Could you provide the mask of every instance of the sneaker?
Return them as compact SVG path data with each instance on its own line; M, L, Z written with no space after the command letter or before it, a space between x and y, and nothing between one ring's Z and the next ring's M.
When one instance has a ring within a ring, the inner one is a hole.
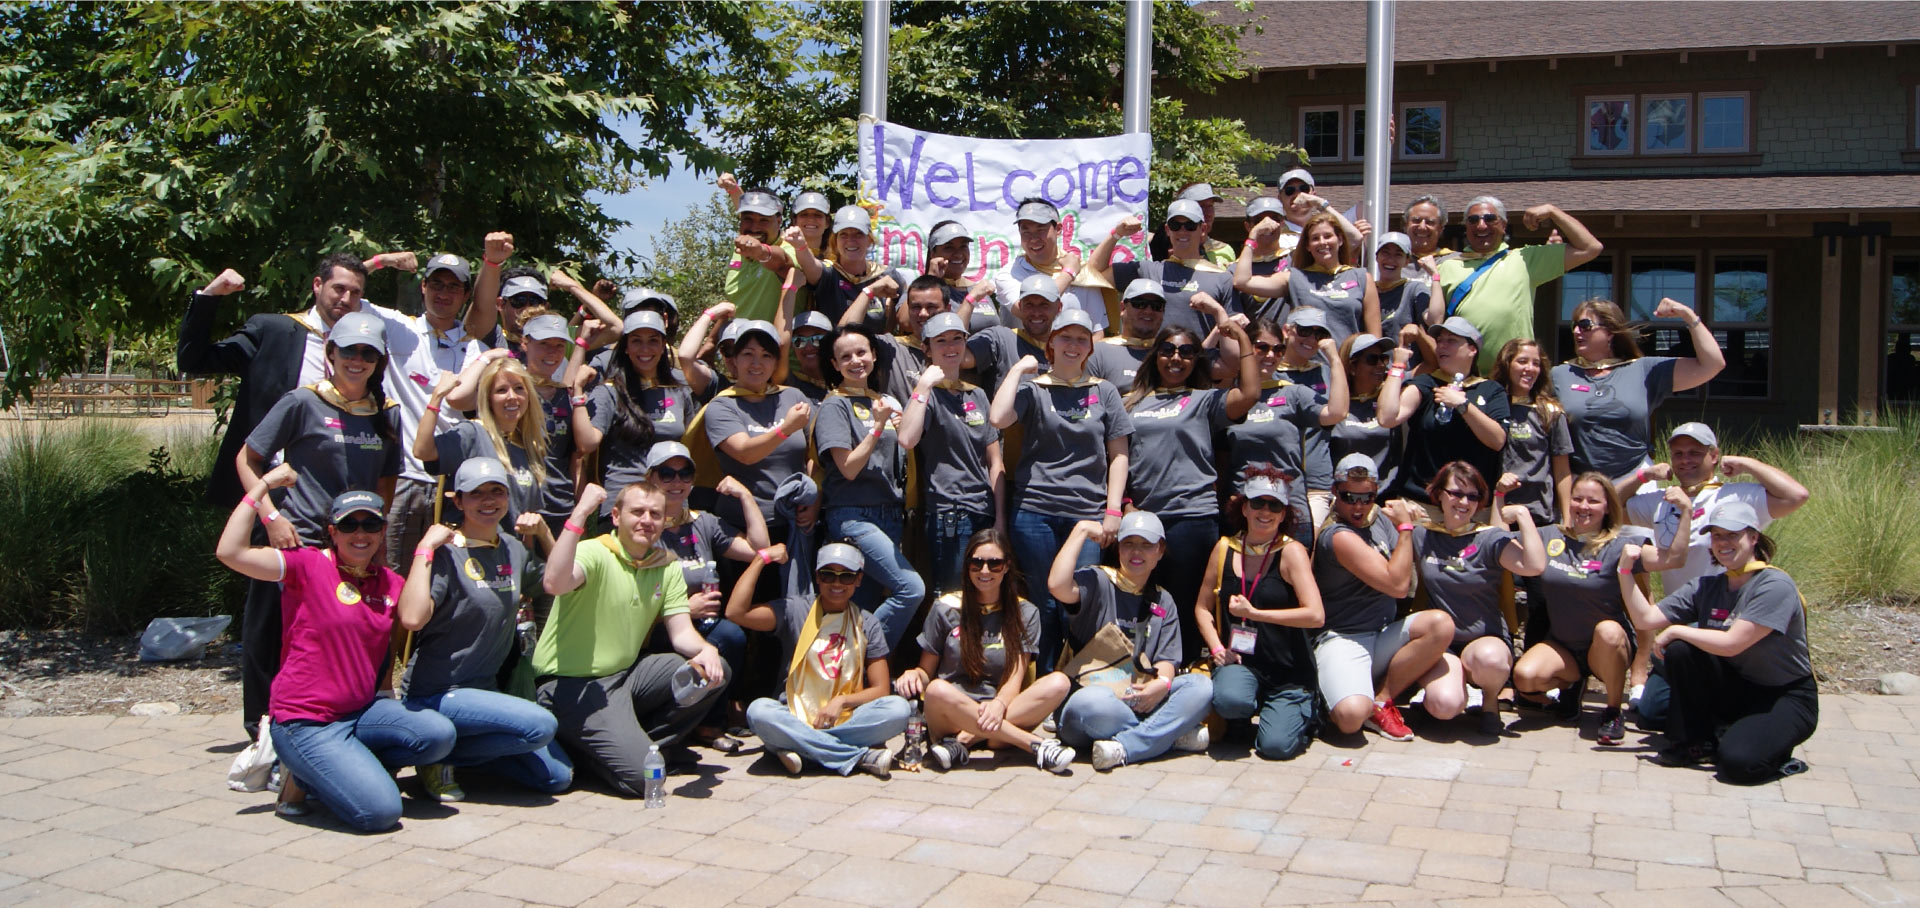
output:
M1583 705L1585 686L1583 682L1551 692L1555 705L1551 712L1559 719L1565 721L1574 721L1579 718Z
M968 748L961 744L956 737L948 737L930 748L931 755L935 764L943 771L965 764L969 758Z
M278 793L275 808L276 814L283 817L294 818L307 816L311 811L310 800L300 783L289 774L283 777L283 787Z
M1630 690L1628 699L1629 705L1637 709L1642 698L1645 686L1645 683L1632 685Z
M270 770L266 789L278 795L282 791L284 777L283 764L275 761Z
M1506 730L1506 723L1498 711L1481 710L1479 720L1479 728L1482 734L1498 737L1503 735Z
M1622 710L1618 707L1608 707L1602 712L1597 735L1598 744L1609 746L1618 745L1623 740L1626 733L1625 724Z
M1056 734L1058 726L1056 717L1050 713L1043 721L1040 727L1040 732L1049 735Z
M1034 752L1037 766L1052 773L1064 775L1070 773L1070 765L1077 755L1073 748L1066 746L1056 739L1044 739L1036 744Z
M1393 702L1381 703L1376 701L1376 707L1371 717L1364 723L1363 727L1371 730L1390 740L1404 742L1413 740L1414 735L1404 721Z
M1105 772L1124 764L1125 760L1125 750L1116 740L1102 740L1093 742L1091 760L1094 770Z
M1206 751L1210 745L1211 740L1209 730L1204 723L1175 739L1172 745L1173 749L1189 753L1201 753Z
M769 749L771 753L790 776L799 776L803 768L802 757L797 753L789 750Z
M1782 776L1792 776L1807 772L1810 767L1805 761L1795 757L1790 757L1780 766L1779 771Z
M892 756L884 747L872 747L859 761L856 768L883 780L887 780L891 778Z
M1483 707L1484 695L1480 688L1470 685L1466 689L1466 709L1471 710Z
M1703 745L1697 744L1683 745L1673 744L1658 752L1654 759L1660 765L1672 767L1692 767L1708 762L1712 759L1712 749Z
M465 794L458 784L451 765L443 763L436 763L415 768L427 795L437 802L458 802L464 800Z

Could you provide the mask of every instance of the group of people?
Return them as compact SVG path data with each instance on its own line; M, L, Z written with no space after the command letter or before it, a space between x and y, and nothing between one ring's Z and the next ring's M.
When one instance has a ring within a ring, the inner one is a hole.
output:
M1163 213L1164 256L1115 262L1115 243L1145 227L1132 217L1086 252L1061 244L1059 211L1040 198L1017 207L1020 254L1004 270L974 274L967 232L949 221L930 228L921 269L883 269L869 259L873 225L866 209L732 184L740 224L721 304L687 314L667 295L512 265L513 237L488 233L478 270L457 255L327 256L315 270L309 311L256 315L223 341L211 329L222 299L246 286L230 269L195 294L180 328L180 370L243 376L211 499L234 508L216 552L251 581L242 626L245 722L270 736L284 767L279 811L301 814L314 799L359 830L390 828L401 812L393 769L413 765L429 798L464 798L455 770L478 767L543 793L565 790L581 766L620 794L641 795L658 762L684 763L693 745L738 753L752 735L785 771L892 772L888 741L923 724L932 765L950 769L989 749L1017 751L1059 774L1083 754L1100 771L1243 736L1263 758L1290 759L1323 733L1412 738L1399 706L1415 702L1436 721L1475 711L1486 734L1510 734L1499 698L1577 718L1590 676L1606 690L1595 738L1621 743L1629 698L1677 765L1713 762L1731 782L1789 773L1818 716L1801 603L1762 530L1806 501L1807 491L1778 468L1723 453L1710 426L1683 423L1655 464L1651 411L1671 395L1706 383L1724 364L1712 334L1686 306L1664 299L1654 315L1686 324L1694 357L1645 357L1619 305L1591 299L1574 312L1575 356L1555 367L1531 332L1534 289L1600 252L1591 232L1551 204L1526 209L1527 226L1552 225L1564 242L1514 248L1499 199L1473 199L1460 252L1438 247L1447 212L1423 196L1385 236L1332 210L1303 169L1247 208L1249 237L1238 251L1212 238L1214 191L1192 185ZM424 312L416 317L364 301L367 273L383 267L418 273ZM1378 276L1358 264L1373 241Z

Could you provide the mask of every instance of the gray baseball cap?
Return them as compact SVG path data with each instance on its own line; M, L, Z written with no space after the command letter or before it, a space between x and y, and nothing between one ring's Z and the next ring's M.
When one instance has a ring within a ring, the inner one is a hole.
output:
M533 294L543 301L547 299L547 289L544 283L535 277L527 276L520 276L509 280L501 287L499 294L501 298L507 299L524 294Z
M1316 307L1308 306L1301 306L1293 309L1286 315L1285 324L1300 327L1318 328L1322 330L1330 330L1324 311Z
M1757 514L1752 506L1745 501L1734 499L1723 499L1716 503L1705 524L1708 528L1715 528L1737 532L1748 529L1761 529Z
M857 548L849 544L836 542L820 547L816 557L816 568L839 567L858 572L864 570L864 558Z
M528 340L571 339L566 320L557 314L548 313L526 321L522 327L523 336Z
M1390 350L1395 347L1395 341L1363 332L1353 335L1350 357L1356 357L1369 350L1376 347L1384 347Z
M649 288L642 287L628 290L623 293L621 300L621 310L623 314L629 313L649 302L656 301L664 304L666 308L677 310L677 302L670 295L653 290Z
M1686 437L1708 447L1718 447L1717 437L1712 428L1701 422L1686 422L1675 427L1669 435L1669 440L1681 437Z
M1256 220L1261 217L1270 215L1274 217L1284 219L1284 205L1279 199L1268 196L1261 196L1252 200L1247 204L1244 217L1249 222Z
M807 211L816 211L823 214L831 215L833 210L829 200L825 194L815 191L811 191L802 193L795 197L793 211L796 214Z
M966 334L966 326L959 318L957 314L950 312L941 312L928 319L922 328L922 339L929 340L951 331L957 331Z
M972 237L965 227L957 223L944 224L932 231L927 240L927 245L929 249L942 246L957 239L962 239L971 241Z
M1432 326L1428 329L1430 334L1445 332L1469 340L1477 347L1483 346L1483 339L1481 333L1467 320L1463 317L1455 315L1447 318L1440 324Z
M1164 528L1160 519L1152 513L1142 510L1135 510L1127 513L1122 519L1115 539L1139 538L1151 543L1158 543L1164 539Z
M1284 188L1287 183L1294 180L1299 180L1305 183L1310 191L1315 187L1315 180L1308 170L1301 168L1294 168L1285 172L1275 185Z
M1019 206L1016 212L1016 223L1022 221L1045 224L1059 224L1059 214L1053 205L1042 201L1029 201Z
M1336 483L1351 478L1354 472L1364 472L1365 478L1377 482L1380 478L1375 462L1365 453L1350 453L1342 458L1335 466L1333 476Z
M663 441L655 443L648 451L644 461L646 469L649 473L676 458L683 458L691 462L692 458L690 451L684 444L676 441Z
M336 320L327 334L327 340L340 349L356 345L368 345L373 347L384 357L387 352L384 324L379 317L363 312L349 312Z
M1055 280L1051 275L1043 274L1033 274L1022 280L1019 286L1018 299L1022 300L1030 296L1040 296L1051 302L1057 302L1060 298L1060 292Z
M335 522L355 512L366 511L379 515L384 515L385 502L378 494L363 490L352 490L340 494L333 499L329 508L330 520Z
M1376 251L1390 245L1397 246L1406 254L1412 255L1411 241L1407 234L1395 230L1381 235L1376 245Z
M1268 498L1284 504L1288 502L1288 496L1285 487L1264 476L1258 476L1247 479L1241 486L1241 493L1243 497L1249 500L1257 498Z
M765 335L777 346L779 342L779 335L773 325L765 321L735 318L722 331L719 342L723 344L736 343L748 333L760 333Z
M793 330L795 334L807 329L816 329L823 332L832 333L834 329L832 322L822 313L814 310L809 310L796 315L793 324Z
M1050 330L1056 332L1068 327L1076 327L1085 328L1090 334L1094 329L1090 316L1083 310L1076 308L1065 308L1055 317Z
M752 191L742 194L736 210L742 213L751 212L773 217L779 217L783 209L778 199L769 193L760 191Z
M1178 194L1177 198L1181 200L1204 201L1222 201L1222 197L1214 190L1210 183L1201 182L1190 186Z
M871 217L865 208L855 205L848 205L840 208L834 214L831 228L831 232L836 234L844 230L856 230L866 233L871 233Z
M628 314L624 319L622 325L622 337L642 329L650 329L665 336L667 332L664 320L658 312L647 309L641 309Z
M1160 282L1147 278L1136 278L1127 285L1122 297L1123 302L1128 302L1141 297L1153 297L1165 301L1165 294Z
M463 461L455 474L454 491L462 493L471 492L489 483L496 483L510 488L509 478L504 466L497 458L490 456L475 456Z
M1169 204L1166 215L1166 220L1170 221L1176 218L1184 218L1196 224L1204 223L1205 217L1199 203L1190 199L1183 198L1176 200Z
M443 253L435 256L429 260L424 271L425 277L431 277L434 272L442 270L448 271L464 284L470 283L471 275L468 263L462 258L455 255Z

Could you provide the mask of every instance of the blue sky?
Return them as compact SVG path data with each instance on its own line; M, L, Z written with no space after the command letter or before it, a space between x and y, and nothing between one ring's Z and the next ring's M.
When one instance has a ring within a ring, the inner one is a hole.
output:
M716 174L697 175L676 156L673 171L666 178L654 181L626 195L593 194L593 198L603 204L610 215L629 222L628 226L611 237L611 245L617 249L628 249L650 260L653 254L653 240L668 222L682 218L691 206L706 199L715 189ZM623 117L613 125L628 142L637 145L646 140L636 122Z

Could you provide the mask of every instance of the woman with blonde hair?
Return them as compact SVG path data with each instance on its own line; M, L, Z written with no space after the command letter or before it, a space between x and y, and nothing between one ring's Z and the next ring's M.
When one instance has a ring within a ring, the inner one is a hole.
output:
M1696 355L1689 357L1642 356L1636 334L1618 303L1599 299L1585 301L1575 308L1571 322L1576 356L1552 370L1553 386L1559 390L1573 442L1573 467L1579 470L1595 470L1617 481L1651 465L1650 418L1653 410L1675 393L1704 385L1725 367L1725 357L1712 332L1692 309L1670 298L1663 298L1653 312L1655 318L1682 319Z
M489 457L500 460L509 478L509 511L503 522L509 525L521 514L539 510L540 494L548 476L546 420L533 376L520 361L510 358L497 358L485 364L477 381L477 419L458 421L452 430L434 432L442 406L458 381L452 373L443 373L430 395L413 442L413 452L434 474L452 477L468 458ZM458 523L457 510L448 506L439 522Z

